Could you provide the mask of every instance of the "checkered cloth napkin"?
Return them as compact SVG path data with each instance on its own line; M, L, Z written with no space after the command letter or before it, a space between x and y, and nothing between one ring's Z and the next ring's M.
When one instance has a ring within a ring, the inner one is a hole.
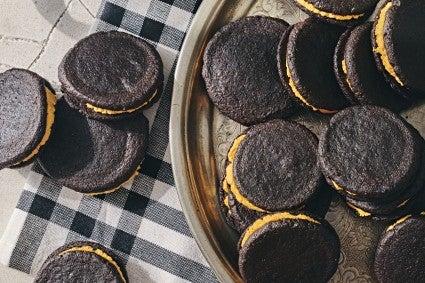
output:
M36 273L47 256L54 250L67 242L78 240L90 240L98 242L114 250L126 267L130 282L217 282L191 234L180 207L171 169L168 137L170 109L175 66L184 37L201 0L111 0L102 2L93 31L119 30L129 32L147 40L157 48L164 63L165 85L161 100L152 108L144 112L150 122L150 144L139 176L132 182L113 193L94 197L84 195L60 186L51 179L43 175L41 168L36 163L32 168L22 194L4 235L0 241L0 262L13 268L32 274Z

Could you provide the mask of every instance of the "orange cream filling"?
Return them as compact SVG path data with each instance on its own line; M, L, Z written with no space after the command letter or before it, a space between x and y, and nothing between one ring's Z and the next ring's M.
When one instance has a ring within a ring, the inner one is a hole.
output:
M393 224L389 226L386 230L386 232L387 232L393 229L398 225L404 222L412 216L413 215L407 215L402 218L398 220Z
M346 77L346 81L351 91L353 91L353 89L350 82L349 81L347 74L348 74L347 70L346 61L344 58L341 63L343 72L344 73Z
M87 108L92 110L92 111L107 115L116 115L126 113L131 113L145 106L151 102L156 96L158 91L156 90L153 94L149 99L149 100L145 102L141 105L137 107L131 109L123 110L113 110L101 108L93 105L89 103L85 103Z
M45 132L40 142L32 152L25 158L21 161L14 165L18 165L27 161L33 158L40 150L43 145L45 145L49 138L51 133L51 129L54 122L55 115L55 111L56 99L55 95L46 87L45 89L47 104L46 126Z
M262 228L269 223L278 221L286 219L293 220L302 220L307 221L318 224L320 225L321 223L313 218L309 216L302 214L292 214L288 212L282 212L278 213L270 214L264 216L257 220L252 224L248 227L241 240L241 247L243 247L248 239L256 232Z
M315 107L306 100L301 94L297 88L294 81L293 82L292 76L289 69L287 62L286 65L286 72L289 80L289 84L291 89L296 97L309 107L314 111L316 111L320 112L324 114L332 114L338 112L337 110L329 110L317 108Z
M345 21L349 20L358 19L366 14L362 13L360 14L342 15L336 14L324 11L317 9L314 5L310 3L305 0L296 0L298 3L309 11L313 13L321 15L321 16L337 20Z
M390 62L386 48L384 38L385 17L389 10L393 6L392 2L388 2L382 9L380 13L376 22L376 27L374 33L376 43L377 47L372 51L379 54L380 58L385 70L402 86L404 86L404 84L401 80L396 73L394 68Z
M249 209L261 212L267 212L266 210L262 209L250 202L246 197L241 194L234 180L233 168L233 164L236 153L237 150L240 144L245 137L247 135L241 135L235 139L230 149L229 148L228 157L229 163L227 167L226 168L225 176L225 180L228 185L228 187L237 201Z
M64 251L59 254L59 256L61 256L67 253L72 252L86 252L93 253L99 256L104 259L113 266L117 271L123 282L127 282L123 273L121 269L114 259L106 253L103 251L99 249L94 249L93 247L89 246L82 246L80 247L74 247Z
M355 210L360 217L367 217L371 216L371 213L365 211L355 206L350 203L347 202L347 205L351 208Z

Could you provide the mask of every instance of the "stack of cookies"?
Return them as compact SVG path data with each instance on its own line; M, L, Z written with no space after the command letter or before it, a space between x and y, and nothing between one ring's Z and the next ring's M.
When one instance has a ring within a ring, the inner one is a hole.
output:
M25 166L37 158L43 170L59 184L89 195L108 193L118 189L122 184L136 176L144 158L148 141L149 124L142 112L156 101L162 92L163 78L162 62L158 52L149 44L140 38L121 32L112 31L92 34L78 42L64 57L59 67L59 77L64 95L58 102L49 83L38 75L27 70L13 69L0 74L0 97L1 101L0 122L0 168Z
M359 216L381 218L397 218L407 214L411 209L418 195L425 189L425 175L424 140L414 128L399 116L386 109L375 106L358 106L346 109L333 116L320 138L318 154L322 170L329 184L337 190L346 201L348 205L356 211Z
M302 125L284 120L272 120L251 127L235 139L227 154L225 175L219 188L219 200L223 215L228 224L242 234L239 245L239 265L242 277L248 282L298 282L308 279L316 282L326 282L336 270L339 256L339 240L333 228L323 219L329 207L332 197L330 189L325 183L317 159L317 137ZM309 261L313 254L322 255L315 260ZM257 258L260 254L264 265L260 264ZM306 265L314 264L314 269L308 269ZM307 248L310 253L300 253ZM295 236L298 240L295 244L292 240ZM303 268L304 272L297 272L298 268ZM328 260L319 259L322 256ZM311 242L314 238L318 242Z

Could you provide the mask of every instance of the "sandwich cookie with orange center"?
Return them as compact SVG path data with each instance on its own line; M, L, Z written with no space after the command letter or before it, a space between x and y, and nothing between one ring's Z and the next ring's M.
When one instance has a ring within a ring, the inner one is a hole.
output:
M281 212L263 216L248 227L239 240L239 269L244 282L286 282L321 283L327 282L337 270L340 253L340 240L332 226L325 220L320 220L308 214L300 213Z
M278 62L282 84L297 102L309 109L324 114L331 114L335 113L349 105L349 103L340 89L333 70L333 54L339 38L344 30L342 27L332 25L310 18L294 25L289 35L286 48L285 45L284 33L280 42L280 54L278 54Z
M56 98L53 90L49 83L37 74L27 70L21 69L11 69L0 74L0 169L8 167L22 167L32 162L40 152L50 137L51 129L55 119L55 110Z
M140 113L124 119L113 121L103 121L88 118L69 106L66 100L62 99L58 102L56 123L52 129L52 136L44 151L40 154L38 159L41 166L46 173L62 185L86 194L97 194L113 192L123 184L137 175L145 155L148 141L148 120Z
M253 126L235 140L228 154L228 164L226 168L225 181L228 187L229 193L233 195L237 202L254 211L266 213L275 211L292 210L298 209L314 197L319 191L324 182L316 157L317 147L317 139L315 135L302 125L282 120L273 120L268 122Z
M332 118L319 138L318 157L323 173L331 186L343 195L361 201L375 201L395 199L408 189L413 182L419 171L421 164L422 149L421 145L423 141L407 122L396 114L382 107L369 105L365 106L354 106L341 111Z
M95 33L79 41L64 57L59 67L59 77L65 97L69 104L83 113L92 118L111 120L127 117L148 107L158 100L163 88L163 65L159 54L154 47L142 39L123 32L110 31Z
M224 26L211 38L206 47L203 57L202 76L205 82L207 93L213 103L222 114L243 125L251 125L275 118L285 117L293 114L298 107L281 85L277 68L276 55L279 40L281 35L289 26L285 21L276 18L257 16L241 19Z
M110 250L99 244L91 242L84 242L73 242L65 245L59 248L49 255L38 272L35 279L34 283L48 283L71 282L99 282L122 283L128 282L126 271L121 266L114 254Z
M345 32L341 37L336 48L334 58L334 69L338 82L347 98L351 101L353 100L359 104L371 104L383 106L397 112L407 107L409 103L405 98L390 87L382 74L378 69L373 54L371 40L371 32L373 23L369 22L351 29Z
M358 24L367 19L373 12L379 0L348 0L344 1L338 0L293 0L293 2L308 14L320 20L339 25L348 26Z
M421 0L412 0L408 1L396 0L390 0L385 3L377 14L372 32L372 38L373 50L377 64L392 87L402 93L407 93L414 98L425 95L425 81L422 76L425 72L425 17L423 16L425 12L425 2Z
M403 282L410 283L423 282L425 277L425 211L415 215L408 215L398 220L393 224L387 227L381 236L375 253L374 268L375 276L379 283L394 283Z

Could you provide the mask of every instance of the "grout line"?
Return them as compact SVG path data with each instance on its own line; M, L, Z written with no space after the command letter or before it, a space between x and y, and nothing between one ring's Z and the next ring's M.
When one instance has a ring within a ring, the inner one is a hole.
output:
M5 35L1 35L0 38L0 40L13 41L21 41L29 43L38 44L36 45L41 45L44 43L42 42L31 39L18 37L17 37Z
M80 3L87 11L94 19L95 17L95 16L86 5L82 0L78 0Z
M48 34L46 39L44 41L42 48L39 53L36 57L30 64L27 69L29 69L39 60L41 56L44 52L51 36L54 30L59 23L60 21L66 13L68 9L73 2L75 0L71 0L67 5L64 10L58 18L52 27Z

